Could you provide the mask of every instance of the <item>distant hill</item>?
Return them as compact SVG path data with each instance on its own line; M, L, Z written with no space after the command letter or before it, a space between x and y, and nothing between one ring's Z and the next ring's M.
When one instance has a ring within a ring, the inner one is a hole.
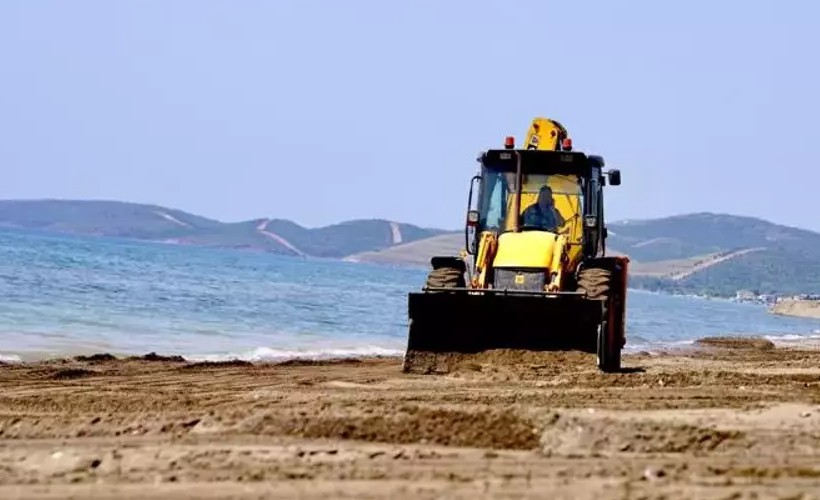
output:
M637 260L648 261L688 258L712 253L758 247L790 249L792 250L814 248L820 240L820 234L806 230L774 224L757 218L711 213L696 213L686 215L646 220L633 220L610 223L608 244L625 252Z
M347 221L319 228L307 228L288 220L263 218L233 223L227 223L160 206L112 201L25 200L21 201L0 201L0 226L82 234L120 237L172 243L255 250L286 255L345 259L349 261L386 263L427 268L432 255L457 255L464 244L464 232L426 228L380 219ZM820 233L779 225L755 218L711 213L696 213L660 219L619 221L609 224L608 252L631 256L631 284L636 287L677 293L733 296L740 290L779 295L820 293Z
M259 219L234 223L226 223L202 217L178 210L154 205L111 201L55 200L0 200L0 226L79 234L117 237L173 243L263 251L277 254L332 258L341 258L358 252L373 251L441 234L446 231L419 227L381 219L349 221L320 228L305 228L291 221L276 219Z
M761 294L787 295L820 292L820 234L807 230L775 224L757 218L708 213L698 213L652 220L624 221L610 225L610 244L628 255L637 262L633 283L637 286L669 292L732 296L738 291L746 290ZM662 272L665 264L668 271Z

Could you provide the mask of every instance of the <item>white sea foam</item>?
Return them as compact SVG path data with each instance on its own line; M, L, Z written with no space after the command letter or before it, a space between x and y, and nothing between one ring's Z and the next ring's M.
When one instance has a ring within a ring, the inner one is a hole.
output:
M260 347L250 351L239 353L211 354L183 356L188 360L195 361L223 361L236 359L254 362L280 362L294 359L321 360L351 357L390 356L402 356L404 351L377 346L358 346L360 347L325 349L312 349L298 350L276 349L265 347Z
M792 334L770 335L763 336L777 346L804 347L812 347L816 346L820 347L820 332L816 331L814 333L806 335Z

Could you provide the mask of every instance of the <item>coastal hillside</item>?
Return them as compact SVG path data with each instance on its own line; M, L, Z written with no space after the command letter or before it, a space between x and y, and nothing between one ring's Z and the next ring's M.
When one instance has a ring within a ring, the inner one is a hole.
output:
M696 213L663 218L644 220L628 220L609 224L608 244L628 254L636 260L648 262L662 260L683 259L724 252L755 248L767 249L814 250L820 243L820 234L807 230L779 225L756 218L712 213Z
M178 210L155 205L110 201L60 200L0 200L0 226L64 233L115 237L182 244L255 250L277 254L313 257L340 258L359 252L376 251L397 245L442 234L443 230L431 229L380 219L348 221L319 228L307 228L288 220L263 218L242 222L226 223Z
M610 225L610 245L615 246L636 261L633 284L643 288L678 293L734 296L740 291L769 295L813 294L820 291L820 234L802 229L780 225L756 218L708 213L699 213L660 219L639 221L625 221Z
M348 256L344 259L353 262L364 262L403 265L426 268L430 266L430 257L437 255L458 255L464 244L464 232L449 232L443 234L398 245L383 250L362 252Z
M177 210L151 205L127 203L115 201L17 200L8 201L4 200L0 202L0 224L13 227L61 232L147 239L157 239L186 235L214 230L220 226L219 222Z

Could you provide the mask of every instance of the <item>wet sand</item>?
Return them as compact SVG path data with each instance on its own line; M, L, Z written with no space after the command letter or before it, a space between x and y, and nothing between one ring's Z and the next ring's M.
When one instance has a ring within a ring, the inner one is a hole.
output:
M406 375L400 372L401 360L383 358L253 365L243 362L213 364L161 358L121 359L101 357L0 365L0 498L414 498L511 498L634 499L820 498L820 349L774 348L769 342L705 341L689 351L624 356L625 373L599 374L593 356L579 353L490 353L476 360L451 363L452 372L439 375Z

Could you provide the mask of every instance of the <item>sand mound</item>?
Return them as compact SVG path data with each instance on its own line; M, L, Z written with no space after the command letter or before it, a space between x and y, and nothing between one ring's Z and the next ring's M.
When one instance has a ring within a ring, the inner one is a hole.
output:
M728 431L685 424L672 424L647 420L623 421L609 418L593 419L583 419L575 417L561 418L556 417L552 425L546 428L541 439L542 452L548 455L581 456L620 452L633 453L703 453L733 446L744 448L749 445L744 440L744 433L737 431Z
M230 359L232 360L212 361L207 361L195 362L184 365L179 369L186 370L198 370L212 368L235 367L250 367L254 366L252 362L238 359Z
M163 355L160 355L155 352L151 352L147 354L142 356L135 356L128 358L132 360L155 362L187 362L182 356L176 355L167 356Z
M109 353L97 353L90 355L82 355L76 356L72 359L79 362L96 363L101 363L113 361L117 361L117 357Z
M89 370L81 368L66 368L62 369L58 369L51 372L47 377L54 380L68 380L82 378L92 376L96 374L96 372Z
M540 432L533 424L507 410L484 409L471 411L408 405L391 412L379 415L338 415L294 415L287 417L279 415L268 415L247 431L257 434L290 435L305 438L329 438L388 443L407 444L414 443L507 449L537 449Z
M361 359L352 357L343 357L341 358L315 359L301 358L295 358L282 361L275 363L276 365L285 367L286 366L320 366L343 365L361 364Z
M727 349L746 349L763 350L774 349L775 345L770 340L760 337L741 337L726 336L722 337L709 337L698 339L695 343L702 346L717 347Z
M409 352L405 358L405 368L409 373L432 374L462 373L471 372L491 372L497 368L506 368L510 374L518 378L525 378L529 375L543 375L547 373L557 373L571 366L575 367L594 364L595 360L594 354L585 353L576 351L535 351L499 349L473 353L458 353L454 352L444 353Z

